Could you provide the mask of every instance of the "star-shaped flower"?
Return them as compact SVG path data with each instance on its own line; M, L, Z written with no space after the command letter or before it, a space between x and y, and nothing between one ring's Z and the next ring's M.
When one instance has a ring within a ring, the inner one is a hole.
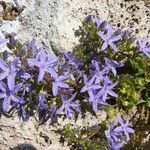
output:
M16 95L18 91L22 88L22 83L15 85L14 83L10 84L7 86L1 81L0 84L0 90L1 90L0 94L0 98L4 99L3 100L3 109L5 112L9 111L11 104L11 102L13 102L17 104L24 103L24 102L20 97Z
M82 60L76 57L73 53L69 52L67 53L63 53L63 57L64 56L66 60L66 64L67 66L70 65L74 66L75 69L77 69L83 66L83 64Z
M80 92L82 93L83 92L87 91L89 93L93 90L99 89L102 87L98 84L94 84L95 79L94 75L89 81L86 75L84 73L83 77L84 83L85 84L82 88Z
M100 31L97 33L104 42L101 48L102 51L106 50L106 48L110 45L112 49L116 52L118 51L118 49L114 43L115 42L116 42L122 39L122 36L120 35L114 36L115 31L114 30L112 27L107 25L106 29L107 27L107 32L108 33L104 34Z
M89 95L91 96L84 101L91 103L93 107L93 111L96 113L98 110L99 108L99 110L104 108L104 106L108 106L109 104L105 101L102 99L101 94L102 93L98 92L96 93L94 90L92 93L91 91Z
M45 94L44 93L40 93L39 96L38 108L37 111L38 109L39 119L41 123L45 121L46 119L46 117L48 113L48 105L47 101L45 97Z
M113 61L112 61L107 58L105 58L105 65L106 63L105 71L106 69L109 73L110 69L115 77L117 74L116 68L124 66L122 65L124 64L120 61L121 62Z
M17 71L18 67L17 67L19 59L17 58L15 58L11 63L9 66L5 61L4 62L1 58L0 61L0 67L2 70L2 72L0 74L0 80L3 80L4 78L8 78L7 79L8 86L12 84L14 84Z
M118 132L123 132L126 137L126 140L129 141L130 139L130 138L129 134L134 133L134 131L130 126L129 128L130 123L129 125L129 120L126 120L126 122L124 122L120 115L116 118L118 118L118 121L120 124L121 125L114 129L116 130L113 131Z
M116 122L112 121L109 126L108 128L109 129L105 131L105 133L107 140L113 142L117 142L115 143L119 142L120 135L120 131L118 134L118 132L114 132L115 127L115 123Z
M54 74L54 67L57 61L56 57L55 57L51 55L46 55L45 50L42 48L39 53L36 57L35 59L28 59L28 64L31 66L37 66L39 68L39 72L38 81L42 81L44 76L46 72L49 72L53 78Z
M60 88L69 88L69 85L65 83L64 84L64 80L65 80L69 77L64 75L59 76L55 71L54 73L54 77L53 75L54 81L53 83L52 81L52 92L55 97L57 95Z
M95 69L94 71L91 71L92 76L96 78L95 79L94 83L96 84L100 84L100 82L102 82L106 76L107 72L108 72L106 68L100 69L99 62L94 60L93 59L92 63Z
M58 114L65 113L68 118L72 116L70 115L72 115L74 111L79 112L80 111L79 106L81 105L77 102L73 102L73 101L77 94L77 93L78 92L74 93L68 100L65 95L63 95L61 96L62 100L62 104L59 109L58 109L56 113Z
M150 47L147 46L147 37L146 37L142 40L137 40L137 41L139 45L139 51L142 52L150 58Z
M117 81L116 83L110 83L109 79L105 78L104 84L101 89L99 93L102 97L103 100L105 101L106 100L108 95L115 97L117 97L117 95L113 90L113 88L117 85Z

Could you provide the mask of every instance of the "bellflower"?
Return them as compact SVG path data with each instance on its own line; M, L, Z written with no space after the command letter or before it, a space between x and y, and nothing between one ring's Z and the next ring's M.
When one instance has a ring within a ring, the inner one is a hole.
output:
M0 60L0 67L2 70L2 72L0 74L0 80L4 80L2 79L7 78L8 85L14 84L17 71L18 67L17 69L18 61L20 59L17 58L15 59L11 62L10 66L4 61L1 59Z
M101 48L102 51L106 50L106 48L110 45L112 49L116 52L118 51L118 49L114 43L115 42L116 42L122 39L121 35L113 36L115 35L113 35L115 31L114 30L111 26L107 26L107 33L105 34L103 34L100 30L97 34L101 37L99 38L103 38L101 39L105 41L104 42Z
M39 97L38 109L47 109L48 108L47 101L44 94L42 92L41 94L40 92Z
M142 52L150 58L150 47L147 46L147 38L146 36L143 40L139 40L137 41L139 45L139 51Z
M22 87L23 89L21 95L22 98L26 99L26 94L28 93L32 94L34 90L31 89L31 85L32 87L31 83L24 83Z
M58 75L55 71L54 73L54 77L53 75L54 81L53 83L52 81L52 92L55 97L57 95L60 88L69 88L69 85L63 82L65 80L69 77L64 75L58 76Z
M18 96L16 94L21 88L22 87L22 83L15 85L14 83L10 84L7 86L2 82L0 82L0 90L1 90L0 94L0 98L4 99L3 100L3 109L6 113L8 111L11 105L11 101L12 101L18 104L20 103L24 103L24 101Z
M100 93L104 101L106 100L108 95L115 97L117 97L117 95L113 90L113 88L117 85L117 81L116 83L111 83L110 84L109 79L105 78L104 84L101 89L99 93L99 95Z
M120 132L116 132L114 131L115 127L115 123L116 122L112 121L109 126L108 128L109 129L105 131L105 135L108 141L110 141L110 142L115 144L116 143L117 144L120 140Z
M126 140L129 141L130 139L130 138L129 134L134 133L134 130L133 129L129 127L129 120L125 120L127 121L125 123L122 118L120 117L122 116L118 116L118 121L120 124L121 125L114 129L116 130L113 131L118 132L123 132L126 137Z
M121 125L122 126L115 125L114 121L111 122L108 128L109 129L105 131L105 137L106 135L108 145L111 150L120 150L120 148L122 148L126 143L127 142L129 141L130 137L129 138L129 133L134 133L134 130L133 129L129 127L129 122L128 120L124 123L123 119L119 116L118 117L118 121ZM126 137L126 141L124 137L124 135Z
M85 84L82 88L80 92L82 93L83 92L87 91L89 93L93 90L99 89L102 87L98 84L94 84L95 79L94 75L88 82L88 79L86 75L84 73L83 77L84 83Z
M122 67L123 65L121 61L120 62L112 61L106 58L105 59L105 65L106 63L105 71L106 69L109 73L110 69L115 77L117 74L116 68L118 67Z
M99 92L96 93L94 90L92 93L91 91L89 95L91 96L87 99L86 98L86 102L87 102L91 103L93 107L93 110L95 113L99 110L97 109L102 109L104 105L105 106L110 105L104 101L101 96L101 93Z
M95 71L92 71L92 76L95 77L95 84L100 84L101 80L102 82L106 76L107 72L107 69L103 68L104 69L100 70L99 63L100 62L98 62L94 60L95 61L92 61L94 68L95 66Z
M54 74L53 76L54 72L54 68L53 68L55 65L57 61L56 57L55 57L51 55L46 55L45 50L42 48L39 53L36 57L35 59L27 59L29 65L32 66L37 66L39 68L39 72L38 81L42 81L44 76L46 72L49 72L53 78Z
M77 94L77 93L78 92L74 93L68 100L65 95L63 95L61 96L62 100L62 105L58 109L56 113L58 114L65 113L65 114L68 118L71 117L72 113L73 115L73 110L77 112L80 112L79 108L80 104L77 102L73 102L73 101Z
M75 69L77 69L83 66L83 63L81 59L77 58L74 54L70 52L69 54L69 52L67 53L62 54L64 55L65 59L67 59L67 65L71 65L75 67Z
M120 138L120 134L117 133L113 131L115 129L111 129L113 130L111 131L109 126L108 130L105 131L105 133L107 140L107 144L110 150L120 150L120 148L121 148L125 145L125 141L122 141Z

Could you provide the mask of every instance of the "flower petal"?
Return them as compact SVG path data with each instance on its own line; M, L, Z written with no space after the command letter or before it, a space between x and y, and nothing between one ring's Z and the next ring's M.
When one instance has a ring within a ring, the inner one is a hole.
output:
M52 88L52 92L55 97L58 93L58 89L59 90L57 85L53 83Z
M42 81L45 74L45 70L41 69L40 68L38 78L38 82Z
M106 42L104 42L101 48L102 52L103 51L108 47L108 43Z

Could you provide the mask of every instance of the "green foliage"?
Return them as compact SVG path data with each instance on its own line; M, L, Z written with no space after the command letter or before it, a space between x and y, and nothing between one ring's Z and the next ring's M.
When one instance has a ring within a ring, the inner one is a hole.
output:
M105 141L104 130L108 129L107 128L105 121L104 123L99 126L101 127L97 126L93 127L85 126L82 128L77 128L73 129L69 124L65 126L63 130L63 134L64 138L72 148L73 149L90 150L104 150L107 148L103 145L105 145Z
M97 34L98 30L94 23L92 22L88 23L84 22L82 22L82 26L79 30L78 32L80 32L80 35L77 36L80 38L80 44L75 47L74 50L75 53L77 57L81 58L84 62L86 68L88 68L90 62L90 58L98 55L99 53L99 48L102 44L102 41L99 40L99 36Z
M126 66L123 68L127 70L122 71L125 73L123 75L119 77L120 82L118 90L118 96L119 94L118 101L124 106L130 108L142 102L144 102L147 104L148 99L149 101L150 93L150 79L149 81L150 75L150 63L148 62L148 58L144 57L146 56L138 55L137 57L130 59L128 58L125 63ZM126 67L127 65L128 67L128 68Z

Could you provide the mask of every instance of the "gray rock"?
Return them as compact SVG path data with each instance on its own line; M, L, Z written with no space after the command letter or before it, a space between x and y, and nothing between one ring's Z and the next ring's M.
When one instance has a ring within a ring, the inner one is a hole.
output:
M46 1L38 0L19 0L18 3L20 7L25 7L24 11L21 14L16 20L12 22L8 21L3 23L1 29L4 34L9 32L13 32L17 33L18 38L23 42L30 40L33 38L37 38L38 43L44 42L49 52L53 51L56 53L59 51L67 50L65 51L71 51L73 47L79 43L78 39L74 35L75 30L77 30L81 24L81 23L86 16L90 14L98 15L101 18L107 21L116 27L126 28L131 31L139 37L142 37L150 33L149 27L150 23L150 14L147 1L143 0L144 1L138 1L134 0L130 1L118 0L87 0L85 3L85 0L44 0ZM12 2L12 0L7 0L8 2Z

